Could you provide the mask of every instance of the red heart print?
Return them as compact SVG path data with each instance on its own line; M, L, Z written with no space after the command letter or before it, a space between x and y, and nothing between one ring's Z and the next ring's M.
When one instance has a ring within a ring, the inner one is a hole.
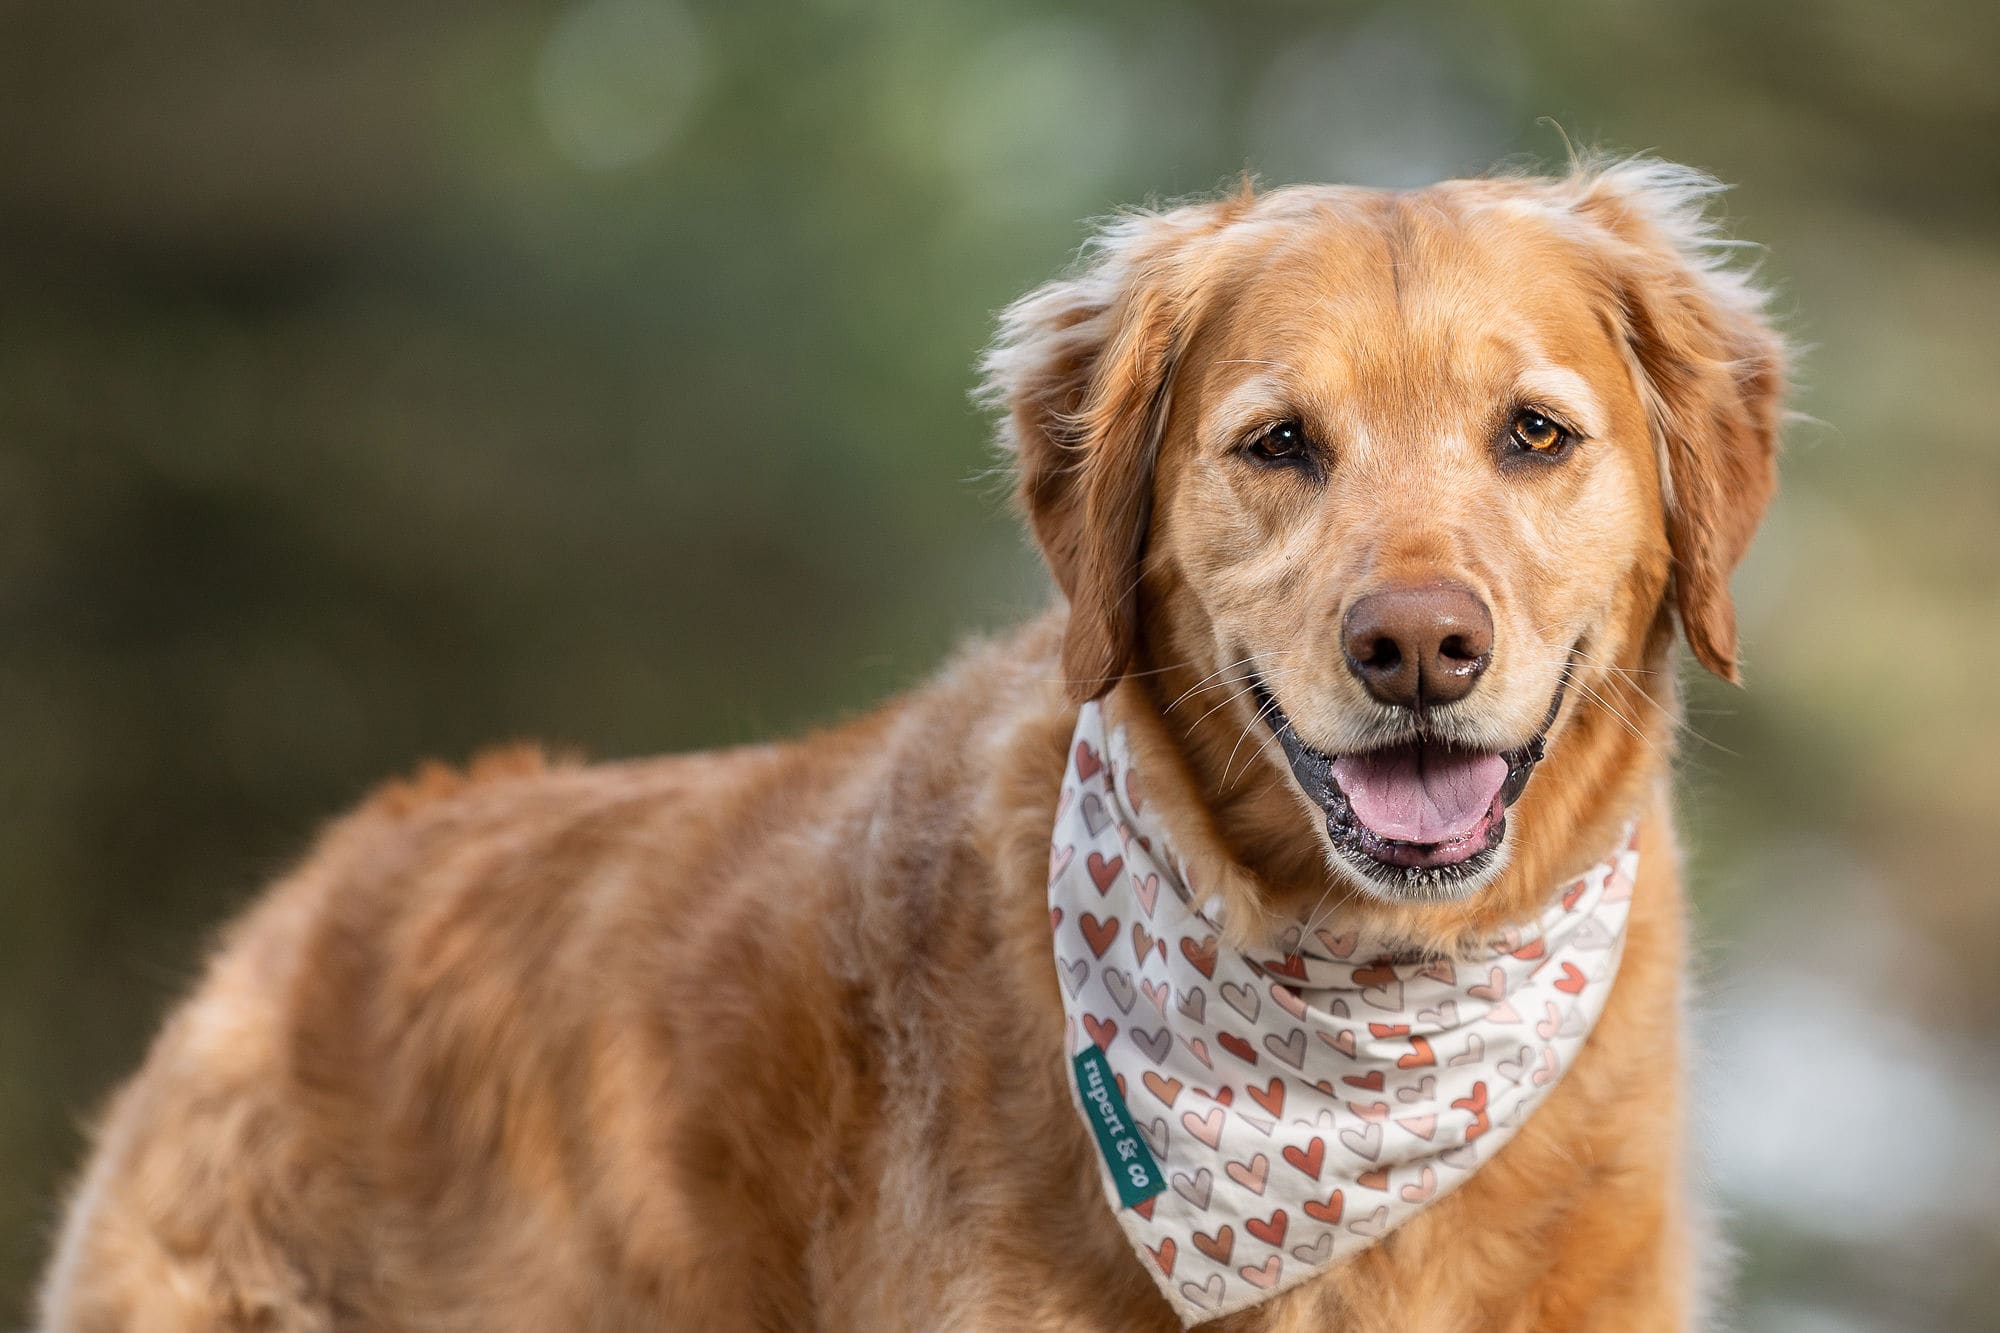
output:
M1407 1024L1391 1024L1372 1022L1367 1025L1371 1035L1379 1039L1393 1037L1407 1037L1410 1030Z
M1151 1071L1145 1071L1142 1076L1143 1084L1162 1104L1171 1109L1183 1089L1183 1085L1179 1079L1165 1078Z
M1306 980L1308 975L1302 958L1295 954L1290 954L1280 959L1266 960L1261 965L1265 971L1296 980Z
M1119 934L1119 919L1114 916L1100 921L1093 913L1084 912L1079 919L1079 926L1084 939L1095 957L1102 958Z
M1218 1104L1224 1106L1233 1105L1234 1089L1225 1085L1215 1092L1211 1092L1201 1089L1195 1089L1201 1095Z
M1198 943L1190 937L1183 937L1180 941L1180 952L1207 980L1213 978L1218 956L1217 936L1209 935Z
M1217 1034L1218 1042L1224 1049L1246 1064L1255 1065L1259 1057L1254 1047L1246 1039L1226 1031Z
M1152 937L1140 923L1134 921L1130 935L1135 963L1143 964L1154 941Z
M1389 1185L1390 1167L1379 1167L1356 1175L1356 1183L1365 1188L1377 1191L1386 1191Z
M1399 1057L1397 1062L1398 1068L1409 1069L1435 1065L1436 1060L1430 1044L1424 1036L1410 1037L1411 1051Z
M1381 987L1397 980L1397 975L1392 965L1383 960L1378 959L1366 965L1353 969L1352 980L1355 987Z
M1512 951L1512 956L1525 961L1544 957L1546 950L1545 940L1537 939Z
M1098 754L1087 742L1078 741L1074 753L1074 762L1079 778L1086 781L1103 769L1103 763Z
M1471 1093L1467 1097L1454 1100L1451 1104L1453 1108L1472 1112L1473 1120L1465 1134L1465 1141L1469 1143L1484 1134L1491 1127L1487 1112L1488 1094L1486 1083L1482 1080L1474 1083Z
M1234 1234L1232 1226L1224 1225L1214 1234L1195 1232L1192 1238L1197 1249L1219 1264L1227 1264L1233 1251Z
M1064 918L1064 910L1059 906L1050 908L1050 914L1052 931L1059 929L1061 923Z
M1318 1179L1324 1162L1325 1144L1322 1138L1315 1136L1307 1149L1301 1150L1297 1145L1286 1145L1283 1150L1283 1155L1288 1164L1313 1179Z
M1246 1090L1252 1099L1273 1116L1281 1116L1285 1100L1286 1088L1282 1078L1274 1076L1264 1088L1260 1089L1254 1084L1246 1084Z
M1375 1069L1364 1075L1344 1075L1341 1080L1349 1085L1370 1091L1382 1091L1385 1085L1385 1076L1383 1070Z
M1358 994L1362 1003L1375 1009L1393 1012L1400 1011L1404 1005L1404 984L1396 975L1393 968L1384 966L1378 970L1384 979L1375 984L1364 986ZM1356 972L1357 977L1371 969L1361 969Z
M1158 1247L1148 1247L1149 1252L1164 1275L1171 1276L1177 1255L1177 1244L1171 1236L1163 1239Z
M1586 976L1574 963L1565 961L1562 965L1563 977L1557 980L1554 984L1557 989L1572 995L1580 994L1584 990L1587 980Z
M1140 1203L1131 1206L1131 1211L1149 1221L1153 1219L1154 1205L1158 1196L1154 1196Z
M1585 891L1586 887L1585 881L1580 879L1573 884L1564 894L1561 901L1566 911L1573 910Z
M1342 1216L1344 1205L1344 1198L1341 1190L1335 1189L1324 1202L1308 1200L1303 1206L1303 1210L1307 1216L1323 1223L1331 1225L1338 1224Z
M1248 1233L1262 1242L1275 1248L1282 1245L1288 1229L1289 1219L1286 1210L1281 1208L1276 1210L1266 1219L1253 1218L1246 1220L1245 1228Z
M1089 875L1100 894L1107 893L1109 888L1116 880L1124 865L1123 857L1114 857L1107 861L1100 853L1093 852L1088 855L1086 864Z
M1093 1041L1102 1049L1107 1049L1115 1038L1118 1031L1118 1026L1115 1020L1098 1018L1092 1015L1083 1014L1083 1022Z

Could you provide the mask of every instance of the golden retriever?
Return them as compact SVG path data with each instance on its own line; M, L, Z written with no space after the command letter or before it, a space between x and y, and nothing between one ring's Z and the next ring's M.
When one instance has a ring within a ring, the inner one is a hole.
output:
M1102 699L1147 763L1148 796L1224 903L1232 945L1306 919L1393 932L1439 959L1532 914L1636 820L1642 860L1617 985L1578 1060L1496 1157L1381 1241L1212 1326L1234 1330L1680 1329L1699 1316L1699 1213L1682 1162L1683 907L1669 814L1674 622L1703 667L1734 681L1738 650L1727 583L1772 492L1785 355L1756 286L1719 257L1705 176L1633 159L1400 192L1296 186L1123 216L1102 228L1076 269L1009 308L984 369L1027 518L1064 599L1012 637L968 648L930 684L852 723L788 744L587 768L512 753L388 787L344 819L228 933L204 980L103 1115L43 1289L42 1316L52 1330L1168 1330L1180 1324L1106 1204L1096 1147L1066 1084L1061 993L1050 949L1050 836L1080 704ZM1402 820L1386 811L1421 765L1453 762L1464 782Z

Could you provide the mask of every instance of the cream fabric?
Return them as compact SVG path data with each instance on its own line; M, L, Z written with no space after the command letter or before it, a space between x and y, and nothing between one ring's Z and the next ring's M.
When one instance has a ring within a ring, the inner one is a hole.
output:
M1079 714L1052 838L1049 901L1075 1103L1100 1146L1106 1196L1142 1263L1188 1327L1259 1303L1368 1246L1461 1183L1501 1147L1568 1067L1602 1009L1618 967L1638 854L1629 831L1609 858L1556 892L1538 920L1487 942L1477 958L1401 957L1380 942L1321 928L1302 941L1296 927L1266 955L1246 956L1222 942L1218 901L1203 898L1146 795L1122 729L1107 737L1103 710L1089 703Z

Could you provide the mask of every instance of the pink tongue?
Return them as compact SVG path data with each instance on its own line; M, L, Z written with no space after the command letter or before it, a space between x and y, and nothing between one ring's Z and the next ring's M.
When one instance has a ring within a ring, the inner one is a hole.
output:
M1392 840L1427 844L1449 842L1469 835L1489 811L1509 771L1505 758L1497 754L1454 751L1438 746L1407 746L1355 756L1342 756L1333 761L1332 774L1347 796L1356 817L1378 836Z

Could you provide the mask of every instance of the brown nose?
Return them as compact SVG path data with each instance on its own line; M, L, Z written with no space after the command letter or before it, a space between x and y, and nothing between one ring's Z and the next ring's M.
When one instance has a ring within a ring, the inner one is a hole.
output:
M1489 609L1477 595L1461 584L1443 582L1424 585L1391 587L1360 598L1346 612L1341 630L1347 666L1375 699L1387 704L1415 708L1453 702L1466 696L1492 656L1493 628Z

